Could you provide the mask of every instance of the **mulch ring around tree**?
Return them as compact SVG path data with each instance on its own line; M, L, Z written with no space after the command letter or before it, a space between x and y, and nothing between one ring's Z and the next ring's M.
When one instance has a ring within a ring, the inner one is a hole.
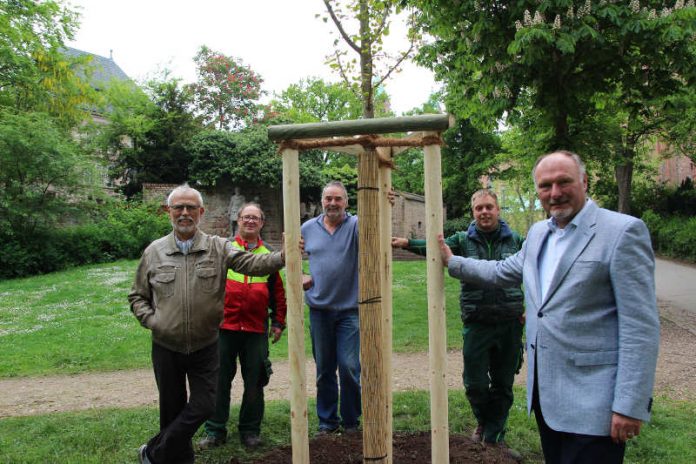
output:
M309 442L310 464L363 464L362 434L356 434L329 435L312 438ZM449 450L450 464L468 464L472 463L485 464L511 464L517 462L502 452L499 448L484 447L479 443L473 442L468 436L460 435L450 435ZM422 432L417 434L396 433L393 438L393 464L425 464L431 462L431 432ZM292 451L290 446L284 446L270 451L253 461L243 464L292 464ZM242 462L233 457L228 464L242 464Z

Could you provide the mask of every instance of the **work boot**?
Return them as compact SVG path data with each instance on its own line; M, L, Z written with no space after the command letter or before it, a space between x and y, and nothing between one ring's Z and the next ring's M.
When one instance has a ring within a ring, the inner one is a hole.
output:
M338 427L332 428L334 429L320 427L318 431L315 435L315 437L319 437L336 434L340 433L340 428Z
M256 448L261 445L262 441L259 435L253 434L246 434L241 436L241 441L244 446L251 449Z
M471 440L476 443L480 443L482 441L483 437L483 430L484 428L482 424L478 424L471 436Z
M203 450L212 449L218 447L222 445L226 442L226 437L223 437L211 435L207 435L197 443L199 449Z

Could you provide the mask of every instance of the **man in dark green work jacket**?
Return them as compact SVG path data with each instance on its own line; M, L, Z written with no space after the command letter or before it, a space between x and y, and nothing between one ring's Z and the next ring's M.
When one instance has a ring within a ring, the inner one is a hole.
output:
M504 441L508 414L513 401L513 380L521 365L524 316L523 294L520 287L502 288L483 288L462 282L460 300L464 342L463 350L464 364L463 378L466 394L478 423L471 439L488 445L504 447L512 457L520 459L519 453L505 446ZM500 212L496 194L488 189L482 189L472 195L471 204L474 220L466 231L459 231L445 240L455 255L486 260L501 260L516 253L522 247L523 239L499 218ZM403 248L421 255L425 255L425 241L394 237L391 245L396 248Z

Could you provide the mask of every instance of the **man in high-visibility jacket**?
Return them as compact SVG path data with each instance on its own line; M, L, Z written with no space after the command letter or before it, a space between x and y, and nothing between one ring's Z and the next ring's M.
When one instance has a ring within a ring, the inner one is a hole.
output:
M218 447L227 441L227 423L230 411L230 389L237 370L237 357L241 367L244 386L244 391L239 417L238 428L242 444L251 449L261 444L260 428L264 413L264 389L272 372L268 354L268 338L272 337L274 344L280 339L285 328L286 300L282 278L279 272L261 277L253 277L238 273L230 269L227 276L224 315L219 338L220 366L215 413L205 424L206 436L198 443L201 449ZM233 247L257 254L271 253L259 236L266 217L257 203L246 203L239 211L237 219L238 233L233 242Z

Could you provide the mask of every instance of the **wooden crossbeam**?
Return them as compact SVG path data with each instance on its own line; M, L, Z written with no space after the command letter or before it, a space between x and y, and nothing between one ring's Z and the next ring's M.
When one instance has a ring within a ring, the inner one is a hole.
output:
M365 119L356 120L301 124L277 125L268 127L268 139L275 141L324 137L347 136L369 134L379 134L398 133L418 131L442 132L453 125L452 118L446 114L427 114L423 115L400 117Z

